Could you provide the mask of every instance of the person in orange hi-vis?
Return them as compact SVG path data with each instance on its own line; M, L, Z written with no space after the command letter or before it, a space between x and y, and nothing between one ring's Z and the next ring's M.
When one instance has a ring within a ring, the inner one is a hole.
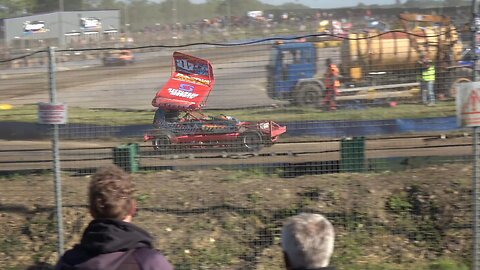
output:
M328 110L332 111L336 110L336 97L338 93L338 89L340 85L339 76L339 70L337 66L333 64L331 59L327 57L326 62L327 69L324 75L324 84L326 89L323 104L326 108L328 104Z

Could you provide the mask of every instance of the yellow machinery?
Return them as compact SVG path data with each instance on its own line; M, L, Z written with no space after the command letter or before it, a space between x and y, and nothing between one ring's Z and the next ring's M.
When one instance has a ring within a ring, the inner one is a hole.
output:
M366 33L352 33L348 35L348 39L344 40L342 46L342 64L344 68L355 68L358 75L358 68L362 69L362 73L367 73L371 71L385 70L401 70L415 68L415 64L419 59L420 54L424 54L432 60L436 62L455 62L460 59L463 47L458 38L455 28L446 17L430 15L406 14L401 14L400 18L404 25L404 32L394 31L383 34L375 31L371 31ZM418 22L427 22L439 24L435 26L430 25L422 27L416 25L409 31L407 23L413 21Z
M400 18L404 30L381 33L374 31L348 34L348 38L342 38L341 55L341 61L337 62L342 74L340 79L344 86L339 88L339 95L350 96L354 99L359 99L359 93L367 91L366 99L375 99L375 93L371 90L389 92L415 88L418 89L418 77L421 73L419 62L421 54L429 57L435 64L436 79L435 84L435 90L439 97L453 97L457 83L468 81L472 73L472 67L459 65L463 49L457 33L449 18L441 16L412 14L401 14ZM324 55L330 52L319 48L314 40L309 42L294 42L282 44L277 44L273 46L268 68L268 77L267 92L270 98L278 100L288 100L293 104L302 106L317 105L323 94L325 87L319 73L321 69L319 63L315 61L320 53Z
M460 59L463 48L455 28L448 17L432 15L408 14L400 14L399 17L403 26L403 30L384 33L373 31L361 33L352 33L343 41L341 51L342 72L344 76L348 77L353 81L363 81L367 75L373 72L383 72L390 73L396 76L405 76L414 75L415 66L421 54L423 54L436 63L437 71L442 72L448 70L448 67L453 66Z

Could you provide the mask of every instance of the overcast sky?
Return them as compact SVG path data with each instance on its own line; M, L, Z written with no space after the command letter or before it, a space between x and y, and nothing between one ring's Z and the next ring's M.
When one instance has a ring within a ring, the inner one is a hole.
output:
M300 3L313 8L326 8L349 7L357 6L360 2L367 5L374 4L394 4L396 0L338 0L334 1L330 0L259 0L262 2L269 4L277 5L289 2ZM205 0L189 0L193 3L201 3L205 2ZM233 0L236 1L242 1L240 0Z

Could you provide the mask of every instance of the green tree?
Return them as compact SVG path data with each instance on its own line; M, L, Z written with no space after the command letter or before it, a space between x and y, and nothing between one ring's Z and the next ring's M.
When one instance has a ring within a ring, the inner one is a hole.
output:
M0 16L5 17L13 17L22 15L26 13L29 13L33 6L33 4L31 1L23 0L0 0Z
M27 14L33 14L51 12L58 11L60 8L60 0L0 0L0 10L1 14L5 16L17 16ZM89 9L90 5L84 5L84 0L63 0L63 6L64 10L81 10L85 8Z
M467 6L471 4L471 1L467 0L445 0L444 3L445 6Z
M83 0L64 0L64 9L68 11L73 10L85 10L90 8L85 4L84 5Z
M228 11L228 5L230 5L230 10L232 15L241 16L241 15L245 15L248 11L257 10L264 10L267 5L257 0L246 0L238 1L230 0L227 2L228 0L225 0L220 3L217 8L216 13L219 15L227 15Z
M308 9L309 9L309 7L302 4L296 3L285 3L275 8L290 10L301 9L301 10Z
M130 4L127 8L125 13L128 17L128 21L131 26L131 29L136 30L141 30L146 26L153 25L157 22L160 15L160 11L158 5L147 0L132 0Z
M122 6L121 5L118 0L100 0L99 3L97 3L96 7L100 9L117 9Z
M160 4L161 15L164 23L171 24L176 20L176 22L184 23L184 24L204 18L209 18L209 16L205 16L211 14L206 7L210 7L211 3L201 4L193 4L188 0L175 0L176 2L172 0L166 0ZM173 10L176 6L175 11Z
M58 1L50 0L35 0L34 3L33 9L31 13L35 13L33 14L40 13L44 13L48 12L57 11L59 10L59 3Z
M442 4L441 3L437 1L433 0L407 0L404 5L407 7L417 7L424 8L437 7Z

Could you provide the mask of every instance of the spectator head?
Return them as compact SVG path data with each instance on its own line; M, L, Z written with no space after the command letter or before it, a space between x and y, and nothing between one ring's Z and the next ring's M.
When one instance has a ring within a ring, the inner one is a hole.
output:
M317 214L301 213L301 214L291 217L286 221L282 229L281 240L281 244L284 256L285 264L287 269L311 269L323 267L328 267L334 246L334 229L332 225L324 216Z
M327 58L325 62L327 66L331 65L332 63L332 62L331 58Z
M134 185L131 180L130 175L128 174L120 168L112 165L107 167L101 168L93 175L89 187L89 209L91 214L94 219L99 219L104 218L122 220L129 223L136 210L136 203L133 197L134 189Z

